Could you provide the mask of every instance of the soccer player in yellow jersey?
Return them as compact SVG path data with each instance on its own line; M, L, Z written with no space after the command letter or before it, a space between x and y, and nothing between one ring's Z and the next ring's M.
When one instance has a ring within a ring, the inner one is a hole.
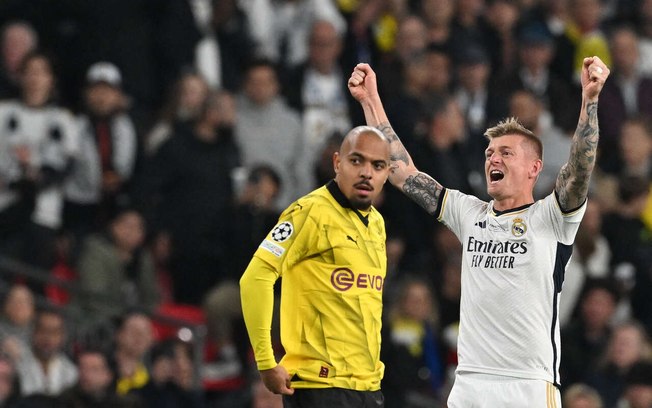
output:
M383 407L384 400L379 386L385 368L380 359L382 295L386 271L385 236L384 219L372 205L388 178L390 170L390 147L388 139L374 127L360 126L350 131L333 157L335 179L291 204L281 215L278 223L261 243L240 281L243 312L259 371L266 386L273 392L283 394L285 408ZM281 340L286 353L278 364L274 358L270 332L274 299L274 283L282 276L281 299Z

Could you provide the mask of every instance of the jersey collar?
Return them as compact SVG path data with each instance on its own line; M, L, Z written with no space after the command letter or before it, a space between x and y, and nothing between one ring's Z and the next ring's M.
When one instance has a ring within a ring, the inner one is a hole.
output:
M533 205L535 203L530 203L518 207L501 211L497 210L492 206L492 210L495 215L498 216L503 215L509 213L521 211Z
M333 197L343 208L347 208L352 210L358 217L362 221L365 226L368 226L369 221L367 216L362 215L357 209L352 206L350 202L346 196L342 193L337 184L334 180L330 180L326 185L326 187Z

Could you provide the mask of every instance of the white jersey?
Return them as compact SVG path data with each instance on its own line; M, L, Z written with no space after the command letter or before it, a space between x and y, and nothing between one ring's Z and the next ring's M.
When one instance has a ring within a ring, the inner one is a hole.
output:
M456 234L463 245L461 310L458 343L458 371L483 373L544 380L559 386L560 334L558 315L559 297L566 267L570 259L574 239L587 204L567 214L561 211L554 193L530 205L498 213L493 208L493 201L488 203L455 190L444 189L440 201L438 219Z

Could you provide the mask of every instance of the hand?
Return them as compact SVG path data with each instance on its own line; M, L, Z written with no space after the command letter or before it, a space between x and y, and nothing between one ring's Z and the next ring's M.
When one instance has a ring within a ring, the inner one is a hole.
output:
M581 76L582 89L585 97L591 100L597 99L603 87L605 82L609 75L610 71L605 64L601 61L599 57L596 56L584 58Z
M291 388L290 376L284 367L278 364L276 367L266 370L261 370L260 373L263 382L268 389L275 394L290 395L294 394L294 389Z
M348 87L352 95L358 102L362 103L378 96L376 77L375 73L369 65L365 63L358 63L354 69L348 81Z

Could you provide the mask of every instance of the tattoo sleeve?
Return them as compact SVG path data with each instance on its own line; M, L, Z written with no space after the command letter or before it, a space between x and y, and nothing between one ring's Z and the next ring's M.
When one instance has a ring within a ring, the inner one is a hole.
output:
M562 210L570 210L579 207L585 200L588 193L590 178L592 172L595 165L599 135L597 111L598 102L591 102L586 105L586 114L580 116L580 120L573 138L569 160L561 169L557 179L555 188Z
M413 165L410 155L391 126L388 122L382 122L377 127L388 139L390 143L390 159L393 172L403 172L402 177L405 177L404 183L396 185L408 197L432 215L436 212L440 194L444 188L439 183L430 176L417 170Z
M391 164L395 166L399 164L398 162L402 162L406 166L410 165L411 161L410 157L407 151L397 135L391 126L388 122L382 122L377 127L388 139L390 143L390 158Z
M443 191L443 187L431 177L425 173L419 172L418 174L409 176L406 180L403 186L403 192L412 200L427 211L431 215L437 211L440 193Z

